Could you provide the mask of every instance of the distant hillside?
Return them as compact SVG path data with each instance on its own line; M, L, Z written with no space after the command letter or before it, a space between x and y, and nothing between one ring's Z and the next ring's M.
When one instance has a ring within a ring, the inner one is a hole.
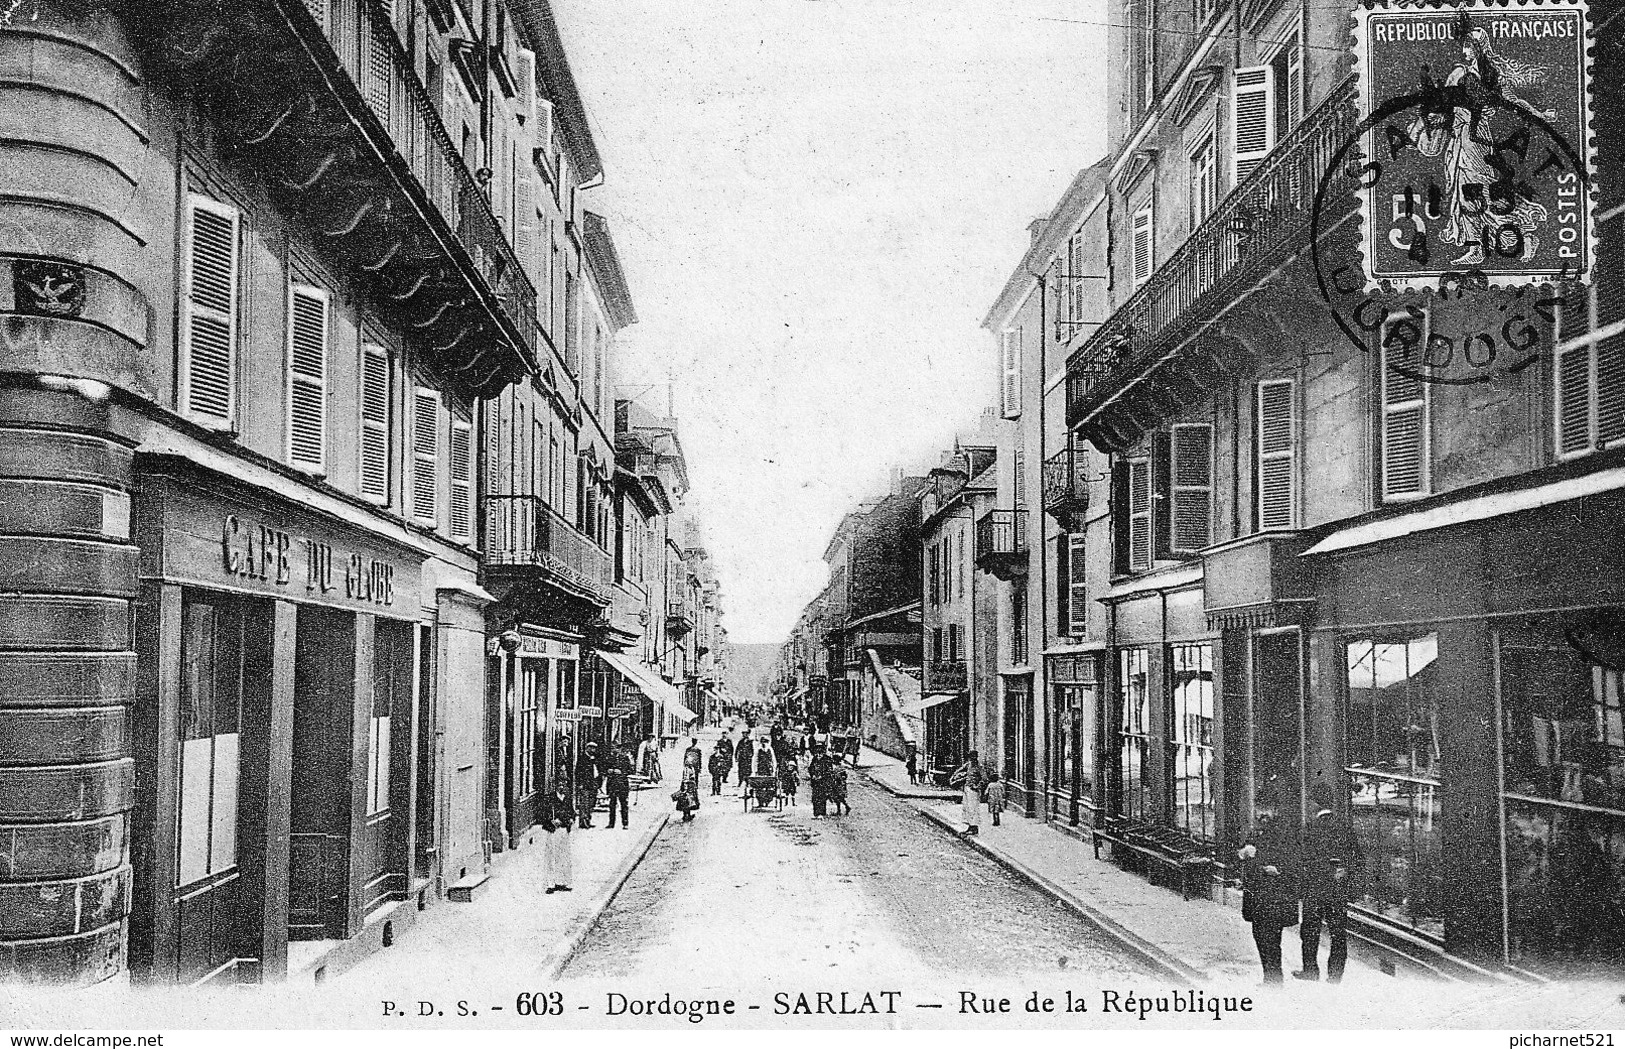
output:
M757 644L730 643L729 648L729 663L725 676L727 687L744 698L765 694L765 678L778 652L778 645L773 643Z

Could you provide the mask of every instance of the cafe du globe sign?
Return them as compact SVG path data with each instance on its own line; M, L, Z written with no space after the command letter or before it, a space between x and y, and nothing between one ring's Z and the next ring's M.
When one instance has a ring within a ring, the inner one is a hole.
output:
M234 513L222 517L221 550L224 571L230 576L283 586L293 585L297 573L308 593L327 596L342 589L344 598L389 607L395 602L394 565L356 552L338 560L331 543L307 536L295 536L284 530L267 524L247 522Z
M1355 14L1355 56L1364 134L1363 157L1344 158L1360 179L1366 277L1371 285L1403 290L1480 285L1519 285L1588 280L1595 254L1591 217L1591 116L1586 5L1576 0L1537 0L1507 7L1479 2L1449 8L1365 6Z

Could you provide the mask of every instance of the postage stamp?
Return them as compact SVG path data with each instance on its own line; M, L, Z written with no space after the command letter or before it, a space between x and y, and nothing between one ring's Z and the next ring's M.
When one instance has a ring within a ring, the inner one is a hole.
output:
M1592 233L1590 68L1587 7L1581 0L1546 0L1508 5L1479 1L1453 6L1367 6L1355 11L1354 49L1366 163L1360 182L1365 276L1370 284L1401 290L1435 287L1449 273L1481 274L1489 286L1588 280L1596 251Z

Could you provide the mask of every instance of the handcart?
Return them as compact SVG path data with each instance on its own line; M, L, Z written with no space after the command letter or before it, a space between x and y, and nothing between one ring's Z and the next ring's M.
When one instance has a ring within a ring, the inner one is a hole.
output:
M776 774L752 775L747 777L748 788L744 796L744 811L750 811L752 798L756 801L757 810L761 811L771 806L782 811L784 800L780 788L778 775Z

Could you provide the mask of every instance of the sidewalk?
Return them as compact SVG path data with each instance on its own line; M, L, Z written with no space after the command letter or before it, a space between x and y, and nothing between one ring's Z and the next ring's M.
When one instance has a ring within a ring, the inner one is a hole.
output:
M669 798L678 781L682 749L669 746L662 755L663 781L630 796L630 830L609 829L602 793L590 829L572 830L573 892L548 894L543 861L545 831L532 827L519 847L496 855L485 889L467 904L442 900L420 916L392 948L378 952L330 981L358 991L370 983L382 987L455 985L464 989L488 980L492 986L510 984L518 974L550 982L560 971L658 836L674 810Z
M973 847L1030 880L1168 969L1187 978L1257 982L1260 967L1249 926L1241 917L1239 890L1218 888L1219 898L1183 900L1177 892L1157 886L1102 859L1096 861L1091 844L1008 809L1000 827L984 820L976 837L964 839ZM881 787L911 803L929 819L956 833L964 830L957 793L910 788L901 762L865 747L859 768ZM1351 952L1344 981L1346 985L1393 987L1395 978L1355 958ZM1301 945L1295 929L1287 929L1283 938L1284 969L1298 969Z

